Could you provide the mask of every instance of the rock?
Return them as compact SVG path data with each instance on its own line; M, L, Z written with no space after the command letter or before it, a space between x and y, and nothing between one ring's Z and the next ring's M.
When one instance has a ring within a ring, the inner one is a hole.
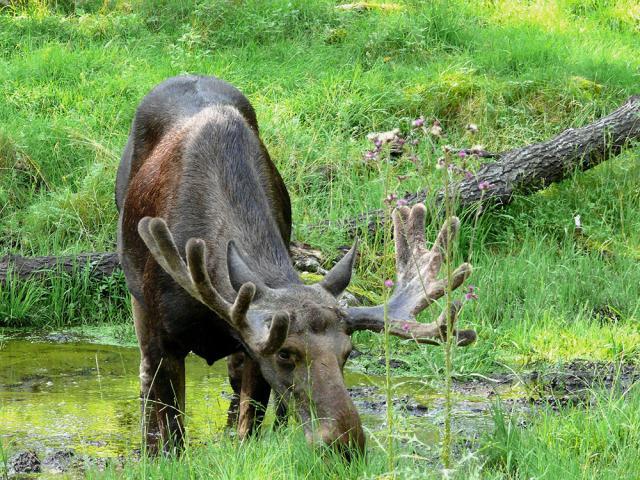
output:
M70 469L75 459L75 453L71 450L57 450L45 457L42 463L42 466L52 473L64 473Z
M353 359L363 355L363 353L355 348L353 348L349 355L349 359Z
M408 363L402 360L394 359L390 359L389 364L391 369L405 368L409 367ZM377 361L379 365L384 366L386 365L386 361L385 358L381 358Z
M316 273L324 275L328 272L320 266L325 261L321 251L313 248L309 245L301 242L292 242L290 246L290 251L293 263L295 268L300 271L307 272Z
M34 451L29 450L17 454L9 460L9 471L13 474L18 474L41 473L41 463L37 455Z
M355 295L347 291L343 292L338 301L339 305L343 308L351 307L356 306L361 306L362 304Z

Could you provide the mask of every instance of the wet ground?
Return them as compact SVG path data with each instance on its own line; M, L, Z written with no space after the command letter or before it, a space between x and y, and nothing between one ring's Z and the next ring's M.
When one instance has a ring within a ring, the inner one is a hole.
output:
M99 466L106 459L130 456L140 448L138 388L138 352L136 348L93 344L70 334L50 334L43 336L4 338L0 346L0 441L3 449L12 452L8 467L14 473L44 472L54 474L91 464ZM618 366L588 362L574 362L557 371L533 372L522 375L502 374L456 381L454 385L454 428L459 438L468 443L490 428L491 408L498 400L506 409L526 414L541 404L557 408L563 405L580 405L590 401L590 389L595 386L626 388L640 377L640 371L629 365ZM190 356L187 361L187 427L191 441L200 442L216 436L224 429L230 391L224 361L210 367L199 357ZM443 420L444 394L418 378L394 376L394 430L406 441L425 446L436 445ZM369 434L373 435L385 428L386 398L383 388L385 378L346 371L345 377L348 387Z

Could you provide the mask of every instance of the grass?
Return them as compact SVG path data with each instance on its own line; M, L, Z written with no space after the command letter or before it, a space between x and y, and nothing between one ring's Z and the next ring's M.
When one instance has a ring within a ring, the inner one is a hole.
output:
M559 411L543 409L529 428L524 429L518 426L516 418L508 418L503 410L497 409L494 415L496 429L494 438L487 441L486 449L488 453L485 468L490 474L483 478L497 478L582 479L593 478L604 479L637 478L640 473L640 467L637 462L640 442L639 417L640 393L637 384L625 392L597 391L590 405L583 408L561 407Z
M263 138L293 197L294 237L321 248L330 260L350 239L337 224L321 231L307 226L323 220L337 220L380 207L388 187L400 193L426 187L435 190L442 185L442 173L435 170L436 155L422 147L418 167L405 160L386 166L385 175L362 159L368 132L407 127L419 115L442 122L447 143L461 147L481 143L488 151L501 151L548 138L569 127L584 125L609 112L637 90L640 70L640 9L634 0L446 2L402 1L361 12L338 10L334 1L191 0L186 2L96 1L70 2L20 1L0 12L0 254L45 255L114 250L117 215L112 197L115 172L136 105L151 87L171 75L189 72L215 74L238 86L251 100L257 111ZM477 329L480 341L469 349L455 349L453 368L457 375L526 368L579 358L639 362L640 234L640 148L636 145L609 162L529 197L517 198L511 207L483 215L474 234L470 220L463 225L458 261L474 235L472 280L480 300L466 304L460 323ZM57 328L128 323L130 312L122 275L97 282L80 270L75 275L53 274L40 282L0 284L0 326ZM265 457L265 474L278 478L269 461L287 465L304 456L296 442L274 434L264 446L260 441L236 452L232 441L193 452L193 464L148 464L150 475L189 475L189 465L215 469L218 455ZM354 289L375 300L383 295L382 279L393 275L381 235L363 239ZM441 380L444 362L442 350L391 339L392 357L407 360L401 372ZM553 436L552 429L509 429L500 439L514 458L534 458L527 451L545 452L539 443ZM477 471L521 479L537 475L534 467L520 459L514 468L497 459L490 468L476 462ZM319 476L354 478L384 474L385 462L378 460L343 471L317 470ZM384 339L369 333L355 335L356 347L380 357ZM355 368L381 374L381 366L364 356L352 362ZM581 215L585 235L573 235L573 216ZM606 403L615 422L624 423L613 403ZM410 476L412 461L400 458L397 464ZM397 175L410 175L407 180L389 185L382 177L395 179ZM480 126L475 137L464 129L470 121ZM559 417L557 429L570 428L571 422ZM547 427L555 416L550 413L538 420ZM621 463L616 467L622 479L628 465ZM439 225L427 227L433 237ZM270 452L271 442L283 446ZM576 439L589 437L573 431Z

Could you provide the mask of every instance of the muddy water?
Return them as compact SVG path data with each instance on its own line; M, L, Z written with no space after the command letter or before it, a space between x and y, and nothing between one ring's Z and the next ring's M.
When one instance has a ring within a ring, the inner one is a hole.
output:
M54 343L31 339L14 339L4 340L0 350L0 441L14 451L31 449L35 451L67 449L93 457L109 457L128 454L140 447L140 425L137 376L139 356L137 348L101 345L83 342ZM224 429L230 391L224 362L219 362L210 367L200 358L190 355L187 360L187 424L190 440L207 440ZM426 445L436 443L442 418L442 396L423 382L412 378L395 378L394 407L398 413L395 428ZM346 382L371 436L384 427L385 398L381 388L384 383L382 377L369 376L347 370ZM458 399L456 414L460 419L466 419L466 429L482 428L487 419L487 396L468 393Z

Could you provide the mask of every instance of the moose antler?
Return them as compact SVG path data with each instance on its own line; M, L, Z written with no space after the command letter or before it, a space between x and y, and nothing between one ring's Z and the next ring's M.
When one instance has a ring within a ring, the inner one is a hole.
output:
M267 332L256 323L264 324L264 322L251 322L248 315L249 307L257 289L253 282L247 282L241 285L233 304L224 299L212 284L206 266L206 245L203 239L192 238L187 241L186 248L187 264L181 257L172 235L165 221L160 218L145 217L138 222L138 232L151 253L160 266L186 291L193 297L208 307L241 333L242 337L251 343L256 350L269 354L275 352L287 337L289 323L288 315L281 313L274 314Z
M396 256L397 281L396 287L387 304L387 316L390 322L389 333L400 337L414 339L420 343L439 344L446 339L448 321L454 324L457 314L461 307L460 302L452 302L449 312L444 311L435 323L425 324L415 321L415 316L446 293L448 289L448 279L438 279L437 277L450 244L458 233L459 221L456 217L449 218L442 227L432 248L426 249L424 234L426 208L421 204L416 204L413 208L403 207L394 210L393 215ZM373 307L355 307L348 309L350 331L363 330L383 331L384 327L384 305ZM451 275L451 290L458 288L471 273L471 265L463 263ZM467 345L475 341L476 335L474 330L452 331L456 336L458 345Z

